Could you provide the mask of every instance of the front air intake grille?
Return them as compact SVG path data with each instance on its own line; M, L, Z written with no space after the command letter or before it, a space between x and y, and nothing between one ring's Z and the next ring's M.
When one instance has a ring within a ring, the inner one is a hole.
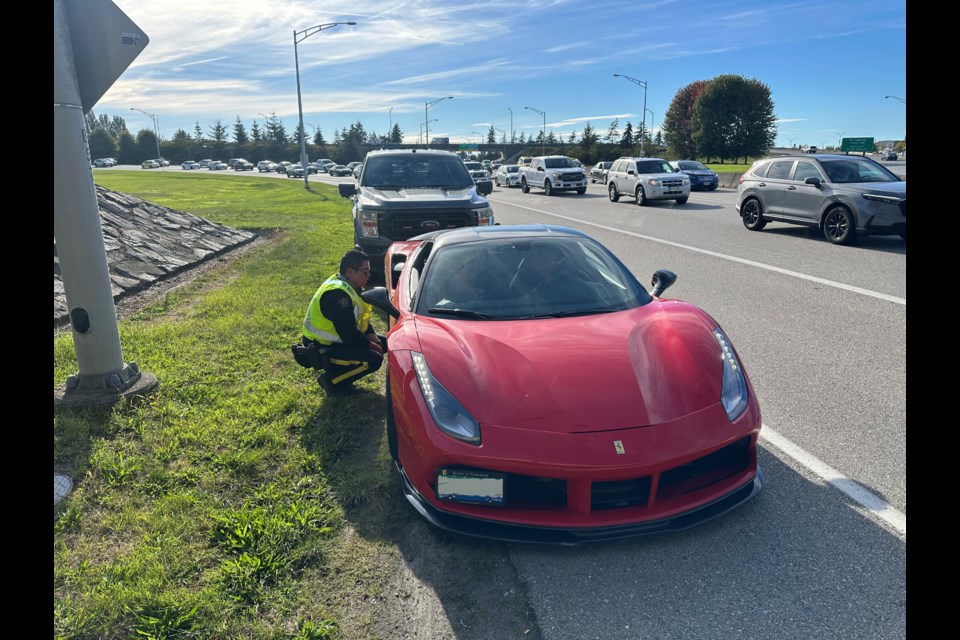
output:
M385 223L381 223L387 237L392 240L405 240L427 232L458 228L476 225L476 218L472 211L466 210L450 211L439 210L437 211L415 211L399 213L393 211L388 215Z
M715 452L663 473L658 486L658 499L677 497L710 485L746 470L751 465L750 444L750 437L748 436Z

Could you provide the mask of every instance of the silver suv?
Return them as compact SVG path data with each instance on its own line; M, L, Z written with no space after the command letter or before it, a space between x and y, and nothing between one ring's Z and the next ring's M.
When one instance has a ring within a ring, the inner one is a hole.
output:
M675 170L668 161L657 158L635 157L622 157L615 161L609 170L607 180L609 200L616 203L623 196L635 197L637 205L642 206L653 200L675 200L677 204L687 203L690 193L690 180L688 176Z

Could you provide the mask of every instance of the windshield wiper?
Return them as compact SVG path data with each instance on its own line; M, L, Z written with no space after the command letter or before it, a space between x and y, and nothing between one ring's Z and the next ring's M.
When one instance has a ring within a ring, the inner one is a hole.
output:
M485 320L493 320L500 319L499 316L463 309L455 308L454 309L433 307L428 309L428 313L442 315L451 315L465 318Z
M604 308L597 308L595 309L571 310L525 316L518 318L519 319L532 319L555 318L571 317L589 315L596 315L610 313L614 312L614 309Z

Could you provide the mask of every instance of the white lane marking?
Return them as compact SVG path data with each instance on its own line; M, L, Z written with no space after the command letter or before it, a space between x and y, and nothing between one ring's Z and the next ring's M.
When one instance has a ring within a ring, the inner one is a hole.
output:
M641 234L580 219L537 209L531 207L503 201L494 201L498 203L529 210L534 212L599 228L695 252L783 274L789 276L860 294L905 306L906 302L905 298L897 297L801 273L746 259L728 255Z
M791 442L764 424L760 433L761 439L771 444L858 503L877 518L888 524L905 539L906 535L906 516L885 501Z

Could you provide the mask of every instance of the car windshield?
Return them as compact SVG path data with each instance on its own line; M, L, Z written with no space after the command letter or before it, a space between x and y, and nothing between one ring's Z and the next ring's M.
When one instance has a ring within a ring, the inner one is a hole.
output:
M455 156L411 156L399 157L393 156L368 158L362 176L361 186L380 188L405 188L428 187L463 188L473 187L473 181L463 162Z
M682 161L677 164L681 170L707 170L708 168L703 164L697 161Z
M603 247L588 238L546 238L508 238L458 244L440 248L429 259L417 293L416 313L438 317L508 320L600 314L630 309L651 301L649 294L629 271Z
M648 161L639 161L637 164L637 173L641 174L664 173L669 173L673 172L673 168L668 162L660 160L650 160Z
M506 172L509 173L518 173L519 171L519 166L517 165L510 165L505 168Z
M821 159L821 164L830 181L836 183L899 182L901 178L879 164L864 158L860 159L852 156L839 159Z
M544 161L544 166L549 169L572 168L576 168L577 166L570 158L562 157L560 158L546 158Z
M470 170L483 170L483 167L481 163L477 162L464 162L465 166Z

